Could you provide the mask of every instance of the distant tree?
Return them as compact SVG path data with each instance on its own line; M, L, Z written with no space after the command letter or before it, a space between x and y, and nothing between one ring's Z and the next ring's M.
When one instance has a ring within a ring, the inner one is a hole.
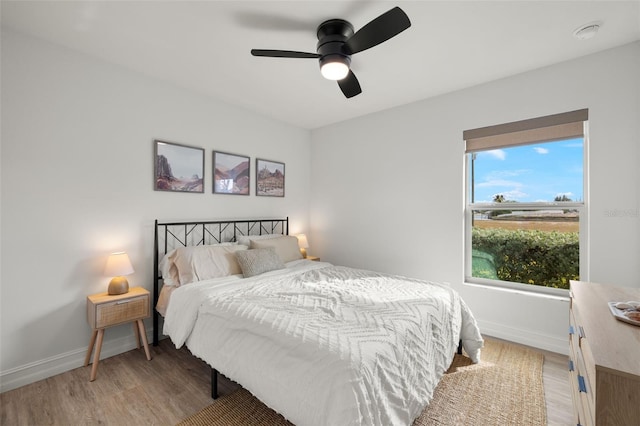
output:
M570 198L566 196L568 195L563 194L555 197L554 200L556 202L570 202L573 200Z
M493 219L501 215L511 214L513 212L510 210L493 210L489 212L487 217L490 219ZM495 194L493 200L494 203L510 203L513 201L506 200L503 194Z
M556 202L569 202L573 201L572 199L568 197L564 194L563 194L555 197L554 200ZM577 212L577 210L573 209L566 209L562 211L566 214L566 213L570 213Z

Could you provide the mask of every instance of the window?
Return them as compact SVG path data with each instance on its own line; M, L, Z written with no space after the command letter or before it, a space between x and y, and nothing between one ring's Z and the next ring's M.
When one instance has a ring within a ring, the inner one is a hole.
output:
M587 279L587 211L585 207L587 192L587 109L506 124L464 131L466 184L465 199L465 282L507 287L554 294L564 294L570 280Z

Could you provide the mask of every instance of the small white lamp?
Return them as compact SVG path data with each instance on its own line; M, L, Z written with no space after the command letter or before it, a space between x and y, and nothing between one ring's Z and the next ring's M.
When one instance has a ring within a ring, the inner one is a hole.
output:
M118 252L116 253L112 253L107 260L104 273L107 276L113 277L108 286L108 294L113 295L126 294L129 290L129 284L125 276L135 273L128 256L125 252Z
M298 242L300 249L301 252L304 258L307 258L307 254L306 250L309 246L307 238L305 234L299 234L295 236L298 238Z

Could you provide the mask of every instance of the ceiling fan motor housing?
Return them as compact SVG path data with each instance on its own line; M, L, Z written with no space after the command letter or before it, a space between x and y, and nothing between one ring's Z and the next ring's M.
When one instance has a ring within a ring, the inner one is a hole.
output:
M345 63L350 68L351 56L344 48L346 42L354 33L354 28L349 22L341 19L332 19L326 21L319 25L317 32L318 41L317 46L317 52L320 56L319 61L321 69L325 63L337 61Z
M358 79L350 68L352 55L374 47L390 39L410 27L411 23L405 12L400 8L396 6L366 24L356 32L350 22L340 19L329 19L318 26L317 31L318 44L315 53L285 50L261 49L252 49L250 53L254 56L292 58L307 58L318 59L322 76L329 80L335 80L346 98L350 98L362 92Z

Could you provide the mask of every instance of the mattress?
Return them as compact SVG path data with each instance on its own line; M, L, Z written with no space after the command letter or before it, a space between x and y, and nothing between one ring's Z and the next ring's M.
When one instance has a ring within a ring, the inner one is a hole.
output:
M476 363L479 359L482 339L473 316L459 295L449 285L330 265L323 262L298 261L290 263L288 268L245 279L236 276L194 283L174 289L165 316L164 333L170 336L177 348L186 344L192 353L247 389L263 402L297 425L410 425L432 398L435 387L450 364L460 338L466 351Z

